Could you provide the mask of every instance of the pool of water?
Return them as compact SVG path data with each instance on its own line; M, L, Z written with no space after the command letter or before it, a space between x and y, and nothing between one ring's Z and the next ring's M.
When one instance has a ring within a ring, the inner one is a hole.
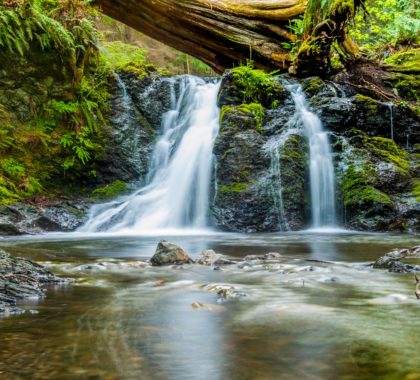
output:
M410 235L343 233L317 233L308 231L300 233L243 235L225 234L156 236L52 235L0 240L0 249L46 263L55 273L77 279L74 285L49 289L46 298L36 303L23 305L33 312L0 320L0 379L143 379L205 380L344 379L420 379L420 368L418 339L420 303L414 296L414 277L410 274L392 274L379 270L372 270L362 264L373 261L394 247L408 247L419 244L419 237ZM228 266L216 271L209 267L197 266L146 268L137 265L137 261L150 257L161 237L181 245L193 258L206 248L238 258L248 255L278 252L284 256L281 265L249 267ZM225 299L212 290L215 285L230 285L245 296ZM86 270L81 264L102 262L100 269ZM194 308L197 303L205 307Z

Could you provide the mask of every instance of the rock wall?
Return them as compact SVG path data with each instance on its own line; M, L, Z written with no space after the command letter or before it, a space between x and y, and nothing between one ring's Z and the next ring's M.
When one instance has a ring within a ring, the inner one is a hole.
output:
M418 231L420 210L417 186L419 179L419 157L420 127L418 114L404 103L400 104L385 103L357 93L352 88L313 77L301 81L310 106L319 116L330 136L334 154L336 178L338 218L337 224L350 229L373 231ZM295 109L290 97L281 96L263 105L263 118L258 121L258 115L244 106L243 89L234 74L228 72L223 79L219 102L222 107L220 132L215 149L217 171L212 215L216 226L231 231L276 231L282 229L300 230L310 225L310 200L308 172L308 148L305 136L299 128L295 129L290 126ZM283 212L279 213L275 187L281 191ZM278 155L273 158L268 148L272 142L277 143ZM278 160L280 179L273 173L273 159ZM277 80L286 83L292 79L286 76ZM276 94L285 93L280 89Z

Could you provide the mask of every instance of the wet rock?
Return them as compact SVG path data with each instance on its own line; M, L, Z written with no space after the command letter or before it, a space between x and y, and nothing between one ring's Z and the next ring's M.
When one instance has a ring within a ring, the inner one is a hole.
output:
M206 250L202 252L201 252L197 260L196 261L197 264L217 267L221 265L225 265L234 264L235 262L227 258L228 257L217 253L213 250Z
M150 261L153 266L158 266L176 264L176 265L185 264L189 264L194 262L182 248L177 245L164 240L163 240L158 243L155 253Z
M204 287L205 290L216 293L222 298L224 299L233 298L238 298L245 297L246 295L247 294L234 286L225 284L209 284Z
M420 246L416 246L409 249L395 249L387 253L381 257L373 264L373 268L378 269L387 269L391 272L396 273L400 273L415 272L420 270L420 265L415 266L403 263L401 260L408 258L420 258Z
M109 117L112 128L109 136L108 149L98 161L96 170L97 174L96 178L99 184L108 184L118 180L129 182L138 182L143 183L150 167L150 159L153 151L156 133L160 128L162 115L170 108L170 95L169 80L147 76L139 77L133 73L127 72L118 76L111 91L112 97L109 102L110 110Z
M40 265L27 259L15 257L0 250L0 317L9 315L22 314L24 310L15 306L17 300L34 299L39 299L44 297L44 288L49 285L60 284L67 284L72 282L72 280L59 278Z
M42 207L38 207L23 203L18 203L4 206L0 206L0 235L12 235L33 234L45 232L60 231L66 232L73 231L83 224L86 219L89 206L86 202L77 200L73 202L65 201L57 201Z

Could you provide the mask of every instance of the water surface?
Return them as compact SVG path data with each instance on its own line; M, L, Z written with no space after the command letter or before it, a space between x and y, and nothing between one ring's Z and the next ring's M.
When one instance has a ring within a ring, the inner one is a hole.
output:
M420 302L415 299L413 275L398 275L367 268L363 263L370 262L394 247L406 247L418 244L418 237L409 235L303 232L286 234L161 236L113 236L49 235L38 237L0 240L0 249L47 263L54 272L77 279L75 285L48 290L45 300L24 307L36 312L0 320L0 377L8 379L204 379L208 380L247 379L420 379L418 340ZM246 255L278 252L285 257L281 265L239 268L235 265L216 271L209 267L193 266L161 268L142 268L136 262L151 256L160 237L182 245L194 258L203 249L210 249L239 258ZM246 296L226 300L209 288L209 284L226 284L234 287ZM191 306L195 302L211 306L196 309ZM95 264L94 270L84 269L81 264Z

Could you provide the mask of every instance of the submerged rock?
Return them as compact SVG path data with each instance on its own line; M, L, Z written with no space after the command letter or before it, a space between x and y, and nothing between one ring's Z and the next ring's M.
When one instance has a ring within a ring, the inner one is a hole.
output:
M194 262L182 248L177 245L164 240L163 240L158 243L155 253L150 261L153 266L158 266L176 264L176 265L183 264L189 264Z
M27 259L15 257L5 252L0 250L0 317L10 315L23 313L24 310L15 306L17 300L34 299L39 299L44 297L44 289L47 285L62 284L68 284L73 280L58 278L52 273L48 271L41 265Z

